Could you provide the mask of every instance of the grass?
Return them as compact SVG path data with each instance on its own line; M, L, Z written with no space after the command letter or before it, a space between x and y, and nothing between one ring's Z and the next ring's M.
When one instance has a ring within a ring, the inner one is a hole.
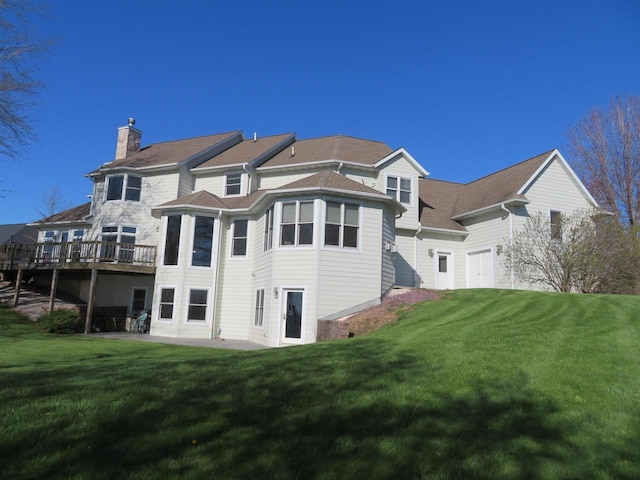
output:
M385 479L639 478L640 474L640 298L466 289L403 311L399 323L364 337L286 349L239 352L41 334L27 321L7 309L0 309L0 468L3 478L136 479L166 478Z

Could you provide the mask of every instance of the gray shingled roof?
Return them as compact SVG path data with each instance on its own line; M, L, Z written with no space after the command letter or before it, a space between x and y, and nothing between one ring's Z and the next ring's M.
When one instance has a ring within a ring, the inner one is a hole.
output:
M458 194L465 186L461 184L422 178L419 182L420 207L419 218L420 224L424 227L439 229L459 231L467 231L464 227L452 218Z
M230 132L186 139L153 144L143 148L139 152L124 158L116 160L102 166L102 168L138 168L177 164L211 147L240 133L239 131Z
M247 139L216 156L199 165L194 171L207 168L242 164L249 163L268 152L282 142L289 138L294 139L293 134L283 134L267 137L258 137L255 141L252 139Z
M30 226L26 224L7 224L3 225L0 225L0 245L13 244L25 244L37 242L38 231L36 227Z
M64 211L42 219L33 223L37 224L58 223L69 223L82 222L84 217L88 216L90 213L91 202L86 203Z
M526 196L517 193L549 157L554 150L551 150L467 184L460 184L430 179L420 179L419 187L421 203L420 222L423 227L465 231L464 226L452 219L460 216L511 200L516 199L527 202Z
M247 196L221 198L207 191L200 191L193 194L170 201L159 206L159 208L187 206L231 210L248 209L269 191L276 193L280 192L285 193L291 190L299 190L330 189L348 191L378 196L390 200L383 193L354 181L332 171L327 170L309 176L272 190L258 190Z
M525 197L517 193L520 189L540 167L553 151L551 150L472 182L465 185L462 194L458 195L453 214L454 217L489 206L499 204L517 198L527 201Z
M261 167L265 168L330 160L334 160L357 163L365 165L373 165L393 151L388 146L381 142L340 135L297 141L292 145L265 162ZM294 148L295 155L292 154L291 146Z

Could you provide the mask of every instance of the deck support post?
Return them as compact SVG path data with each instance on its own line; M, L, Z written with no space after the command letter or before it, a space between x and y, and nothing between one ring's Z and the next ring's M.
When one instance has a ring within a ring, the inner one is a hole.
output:
M90 334L92 314L94 304L95 290L97 279L97 271L94 267L91 271L91 276L89 294L86 314L84 334Z
M21 287L23 275L23 270L19 269L17 273L14 296L13 299L13 306L14 308L18 305L19 301Z
M57 287L59 272L58 268L52 271L52 275L51 286L49 304L48 313L52 313L54 309L56 292L57 291Z

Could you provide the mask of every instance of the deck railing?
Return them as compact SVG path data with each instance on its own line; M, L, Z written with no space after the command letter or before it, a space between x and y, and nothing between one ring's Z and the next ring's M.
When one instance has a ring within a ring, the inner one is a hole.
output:
M102 263L147 266L155 266L156 256L156 246L140 245L129 243L124 243L93 241L71 241L69 242L49 242L29 244L16 244L0 245L0 266L5 269L17 269L23 267L51 266L52 267L67 263L94 264ZM84 265L85 269L90 265Z

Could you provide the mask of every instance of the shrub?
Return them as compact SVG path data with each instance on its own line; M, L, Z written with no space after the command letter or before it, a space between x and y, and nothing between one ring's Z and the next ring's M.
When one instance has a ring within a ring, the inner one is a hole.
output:
M49 333L65 334L74 333L82 333L84 330L84 324L80 319L77 311L65 309L61 309L55 310L52 313L43 315L38 318L38 325L44 332Z

